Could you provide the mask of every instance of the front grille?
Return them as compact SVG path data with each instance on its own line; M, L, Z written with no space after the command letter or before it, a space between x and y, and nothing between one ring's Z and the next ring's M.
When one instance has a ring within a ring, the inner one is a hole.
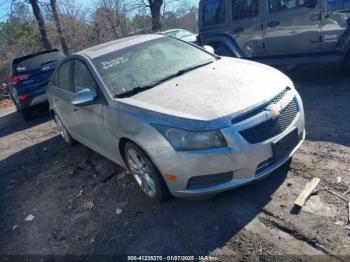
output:
M268 102L263 104L256 108L248 112L233 119L232 120L232 124L235 124L241 122L254 116L266 110L266 106L267 107L272 104L275 104L282 100L283 98L287 93L287 92L291 90L291 88L287 87L278 95Z
M271 119L252 127L239 132L249 143L254 144L262 142L276 136L286 130L290 125L296 116L298 111L298 107L296 99L294 98L276 119Z

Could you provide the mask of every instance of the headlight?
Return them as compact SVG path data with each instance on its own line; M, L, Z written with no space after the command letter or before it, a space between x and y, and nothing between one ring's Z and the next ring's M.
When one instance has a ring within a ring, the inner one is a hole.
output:
M166 137L166 138L174 148L175 150L180 151L184 151L203 150L207 149L223 147L227 145L227 144L222 134L219 130L200 132L194 132L163 126L158 125L154 125L155 128Z

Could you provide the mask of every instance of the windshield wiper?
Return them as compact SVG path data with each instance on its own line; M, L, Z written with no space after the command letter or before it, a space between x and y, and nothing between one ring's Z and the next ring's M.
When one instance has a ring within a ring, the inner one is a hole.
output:
M205 66L214 62L214 60L213 62L212 60L201 64L196 65L180 70L176 73L173 75L169 76L167 80L169 80L169 77L171 78L174 77L179 76L187 72L191 71L200 67L201 67Z
M121 98L129 97L134 95L145 90L150 89L160 83L157 83L159 82L144 86L139 86L132 88L132 89L122 93L117 94L116 93L114 97Z
M122 98L129 97L134 95L138 93L152 88L162 83L171 79L179 76L185 73L201 67L205 66L214 62L215 61L209 61L204 63L189 67L178 71L174 74L168 76L158 81L148 85L143 86L139 86L125 92L119 94L115 94L115 96L113 97Z

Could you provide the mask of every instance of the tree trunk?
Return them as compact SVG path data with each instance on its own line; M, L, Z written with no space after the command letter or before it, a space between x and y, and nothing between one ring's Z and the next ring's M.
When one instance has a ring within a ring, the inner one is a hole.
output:
M164 0L148 0L152 18L152 30L153 32L160 31L161 29L161 20L160 22L161 16L161 8L163 4Z
M32 7L33 12L36 18L40 33L41 33L41 40L45 49L48 50L52 49L52 46L48 38L46 28L44 19L41 12L40 8L38 4L38 0L29 0L30 3Z
M63 32L60 19L57 10L57 1L55 0L50 0L50 4L52 9L53 14L53 18L54 18L58 34L59 34L59 36L62 48L65 55L68 55L69 53L69 49L66 42Z

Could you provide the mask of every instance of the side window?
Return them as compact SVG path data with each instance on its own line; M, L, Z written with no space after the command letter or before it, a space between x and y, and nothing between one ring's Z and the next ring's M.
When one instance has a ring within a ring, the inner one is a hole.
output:
M202 19L203 25L211 25L220 24L225 22L225 0L213 0L213 1L205 3L203 6L202 12L203 16Z
M329 10L335 10L341 8L343 8L343 6L346 1L347 0L343 1L345 0L327 0L328 11Z
M232 3L232 15L233 20L237 20L250 17L254 17L258 15L259 13L259 1L257 0L233 0Z
M58 87L64 89L64 90L73 91L73 80L72 75L73 63L72 61L68 61L63 64L60 67L57 73L58 73Z
M84 89L90 89L94 95L95 96L97 96L97 85L95 80L87 67L83 62L79 60L75 60L74 67L74 88L75 92L77 92Z
M296 8L299 7L303 7L305 2L305 0L270 0L270 11L275 12L283 11Z

